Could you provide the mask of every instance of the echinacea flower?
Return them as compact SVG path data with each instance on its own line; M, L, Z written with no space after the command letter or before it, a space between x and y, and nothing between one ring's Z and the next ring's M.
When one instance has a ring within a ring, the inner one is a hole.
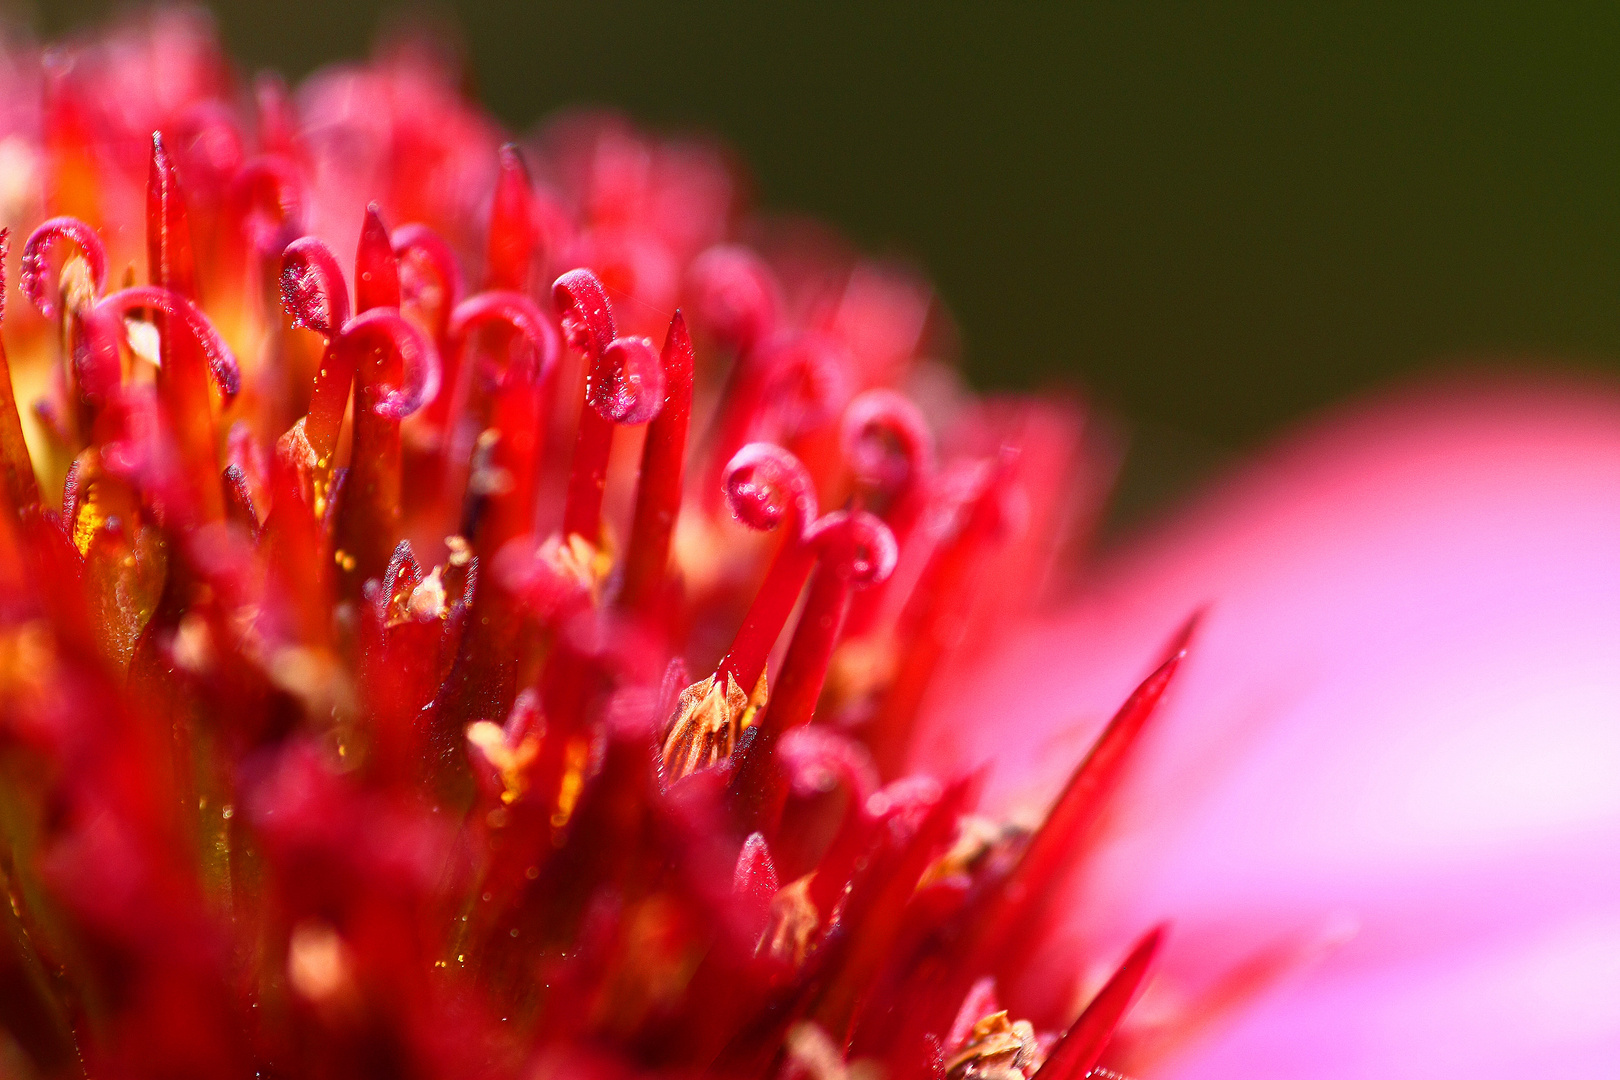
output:
M1389 424L1351 429L1284 477L1107 570L1066 616L1044 614L1096 515L1110 467L1073 400L975 398L934 357L944 317L914 272L857 255L821 228L758 216L719 150L598 115L567 116L516 144L462 96L430 50L405 42L290 91L271 76L244 85L195 17L161 12L48 52L8 48L0 168L0 212L22 234L0 391L0 873L0 1072L27 1077L476 1077L688 1075L1060 1080L1153 1068L1231 1013L1252 1010L1203 1066L1248 1075L1314 1068L1328 1009L1369 1025L1428 984L1405 969L1319 967L1289 1014L1259 992L1320 946L1336 905L1362 904L1366 943L1438 966L1474 927L1503 936L1597 909L1462 903L1466 874L1416 923L1380 937L1379 904L1406 912L1376 856L1458 857L1437 825L1426 802L1338 834L1356 789L1331 786L1361 744L1344 734L1346 709L1389 709L1369 740L1407 739L1412 769L1435 747L1411 715L1464 691L1489 723L1514 716L1486 678L1525 653L1449 668L1420 615L1457 610L1448 580L1488 608L1552 529L1612 531L1607 487L1571 481L1614 466L1609 415L1560 443L1561 406L1520 433L1433 423L1433 443L1390 443ZM1588 670L1553 644L1609 642L1587 618L1609 594L1593 586L1575 609L1548 604L1469 624L1535 631L1566 676ZM1313 754L1311 780L1203 802L1232 768L1266 769L1287 749ZM1312 808L1328 849L1303 860L1262 826ZM1613 804L1570 798L1520 822L1530 843ZM1500 542L1436 581L1442 529ZM1383 588L1430 599L1379 638L1354 620L1391 609ZM1587 534L1549 580L1599 582ZM1568 696L1572 753L1605 746L1578 727L1593 703ZM1162 918L1178 922L1164 975L1130 1011L1165 940ZM1371 1051L1333 1063L1345 1076L1406 1067ZM1527 1017L1514 1053L1553 1045ZM1461 458L1455 472L1423 467L1422 446ZM1512 477L1494 504L1468 495ZM1568 875L1572 897L1606 879Z
M753 216L724 157L703 142L652 137L610 116L569 117L522 144L506 142L425 50L402 44L365 66L323 72L293 95L271 77L244 88L196 19L165 12L44 54L11 51L17 113L0 147L21 244L0 414L5 877L11 901L0 959L0 1013L8 1071L32 1077L847 1075L1080 1078L1091 1072L1144 979L1163 932L1145 924L1104 988L1022 1003L997 990L1057 924L1053 889L1180 660L1179 645L1126 705L1045 823L1032 831L974 817L977 774L910 775L905 758L926 693L963 652L1028 611L1059 548L1094 515L1106 464L1088 450L1078 405L974 399L929 356L941 315L913 272L857 256L824 231Z

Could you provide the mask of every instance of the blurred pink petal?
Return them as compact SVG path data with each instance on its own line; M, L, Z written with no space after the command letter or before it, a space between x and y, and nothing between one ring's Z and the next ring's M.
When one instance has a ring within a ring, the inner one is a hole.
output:
M1107 955L1151 918L1171 919L1159 1004L1269 944L1353 917L1360 933L1311 968L1284 981L1154 1074L1178 1077L1437 1077L1610 1076L1620 1060L1620 394L1609 384L1433 385L1334 416L1281 445L1107 565L1064 613L1021 635L937 695L920 753L935 768L996 759L991 798L1005 805L1040 805L1191 610L1211 609L1075 903L1075 931Z

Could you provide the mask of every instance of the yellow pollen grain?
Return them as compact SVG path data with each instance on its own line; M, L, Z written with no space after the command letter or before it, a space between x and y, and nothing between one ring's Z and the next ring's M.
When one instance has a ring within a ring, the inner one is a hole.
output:
M108 521L109 517L101 507L101 486L97 481L91 480L86 483L73 525L73 543L81 555L87 554L96 534Z

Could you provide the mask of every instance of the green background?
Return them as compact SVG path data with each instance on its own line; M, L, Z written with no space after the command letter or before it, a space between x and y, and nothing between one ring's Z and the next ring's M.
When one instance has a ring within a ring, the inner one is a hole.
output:
M981 385L1079 384L1129 420L1137 436L1125 509L1154 503L1201 470L1298 415L1409 370L1461 362L1616 367L1620 341L1620 9L1613 5L1139 5L640 3L468 2L431 8L460 29L478 93L514 129L567 102L607 102L655 122L704 127L734 143L755 169L765 203L828 217L868 246L912 256L928 268L962 327L968 371ZM301 74L330 59L363 53L388 5L366 0L258 0L217 5L222 33L243 63ZM109 5L40 0L33 23L51 34L93 18Z

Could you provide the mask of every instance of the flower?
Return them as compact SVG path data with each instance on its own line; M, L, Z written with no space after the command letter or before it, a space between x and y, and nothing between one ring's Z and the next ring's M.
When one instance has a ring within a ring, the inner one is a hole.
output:
M1620 395L1608 384L1527 382L1523 378L1422 385L1312 425L1098 571L1072 605L941 688L921 763L940 769L959 761L994 761L990 803L1041 798L1059 761L1132 679L1132 665L1192 604L1210 604L1185 672L1144 743L1141 770L1122 792L1109 837L1090 858L1070 929L1094 956L1148 917L1174 914L1177 935L1158 981L1134 1014L1150 1037L1155 1017L1230 1021L1227 1032L1152 1070L1160 1076L1463 1077L1602 1075L1620 1058L1620 1014L1613 991L1620 951L1616 882L1620 880L1620 669L1613 661L1620 628ZM966 721L996 704L1005 685L1044 708L1022 713L1015 738ZM1317 965L1257 1000L1268 965L1317 950L1339 938ZM1143 1071L1168 1046L1147 1037L1120 1064Z
M809 1075L1062 1080L1130 1075L1470 1075L1599 1070L1614 1059L1614 612L1620 406L1608 389L1443 389L1342 418L1284 447L1147 542L1104 562L1060 605L1102 499L1112 460L1079 401L974 397L939 358L951 334L924 281L908 268L859 256L822 228L760 215L723 150L593 113L566 116L515 143L465 98L432 45L409 37L291 91L272 76L243 84L198 17L164 10L44 52L9 45L0 126L0 212L22 235L0 379L0 857L0 1072L30 1077Z
M975 399L935 357L944 317L914 272L858 256L823 230L755 215L726 156L702 141L652 136L613 116L570 116L515 144L455 91L455 77L422 41L396 41L369 64L320 72L294 94L271 76L243 85L196 16L159 11L45 53L11 46L0 174L8 221L24 230L0 376L0 822L9 905L0 942L0 1046L8 1073L37 1077L812 1075L1073 1080L1091 1073L1144 979L1164 934L1150 924L1105 957L1110 979L1038 994L1002 991L1059 923L1055 889L1180 663L1186 641L1155 643L1160 666L1126 702L1043 823L975 817L976 773L908 774L905 760L927 692L973 648L1012 627L1040 602L1057 556L1094 518L1107 471L1077 402Z

